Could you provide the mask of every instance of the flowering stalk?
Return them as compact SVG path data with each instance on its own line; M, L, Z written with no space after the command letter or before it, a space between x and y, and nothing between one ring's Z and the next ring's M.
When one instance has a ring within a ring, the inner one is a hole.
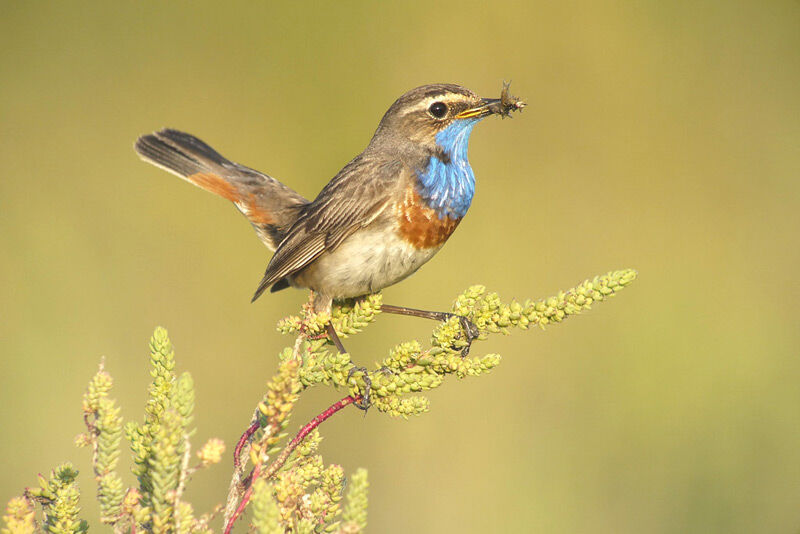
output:
M362 468L353 473L346 491L344 471L339 465L325 465L318 452L321 424L351 404L362 401L369 375L372 405L377 412L406 419L429 411L429 400L420 394L442 385L447 379L483 375L500 363L500 356L493 354L467 358L461 356L467 342L458 317L436 325L427 347L415 339L395 346L369 373L354 373L350 355L336 351L324 331L329 321L342 338L360 333L381 314L381 295L374 295L335 307L330 314L315 314L311 306L279 322L279 331L297 336L291 345L280 353L278 373L267 383L266 393L233 451L234 470L223 517L224 531L229 534L250 503L253 508L250 530L263 534L327 532L338 534L361 534L367 523L367 473ZM89 385L83 404L86 431L76 441L90 449L102 521L118 532L165 532L179 534L211 534L210 525L223 506L198 516L182 495L194 472L219 462L225 450L223 441L213 438L197 451L198 464L190 466L194 387L189 373L176 374L174 352L165 329L158 328L150 345L151 383L143 421L122 426L121 410L110 396L113 380L102 366ZM571 289L542 300L505 303L481 286L472 286L456 299L451 311L470 320L479 330L478 343L497 333L509 334L512 329L555 325L613 296L637 278L634 270L619 270L587 280ZM31 533L36 530L75 534L85 532L89 525L79 517L78 473L69 463L40 478L40 486L11 501L3 518L7 532ZM302 426L291 440L282 445L294 405L303 391L320 383L349 393ZM134 485L126 486L117 470L122 434L127 436L133 455ZM43 519L37 524L34 507L40 504ZM247 462L254 464L247 475Z

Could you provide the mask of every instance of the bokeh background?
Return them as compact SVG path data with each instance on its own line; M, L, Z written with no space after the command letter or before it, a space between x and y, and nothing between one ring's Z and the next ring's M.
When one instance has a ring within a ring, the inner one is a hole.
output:
M147 381L147 339L156 325L168 326L183 370L191 370L197 386L197 443L218 435L230 445L226 463L197 475L188 494L201 511L224 499L230 474L230 453L276 365L276 353L291 341L275 333L276 320L298 309L306 295L290 290L248 303L269 255L231 205L138 160L131 147L136 136L167 125L193 132L236 161L261 169L311 196L366 144L385 109L405 90L429 82L456 82L495 97L505 78L530 106L512 121L487 120L474 132L470 152L479 187L470 214L442 252L415 276L384 293L388 302L442 310L468 285L481 282L507 298L542 297L614 268L636 267L641 278L618 297L563 325L481 343L474 350L504 354L503 365L485 378L452 382L432 394L432 412L409 422L350 410L324 424L325 461L370 468L370 532L797 532L800 527L800 286L800 2L673 1L669 2L280 2L245 3L183 2L4 3L0 30L0 352L0 499L4 502L53 466L70 458L82 469L85 515L96 520L87 452L74 449L72 439L81 429L80 397L101 356L105 356L127 419L140 417ZM356 358L371 364L396 342L429 336L431 323L388 315L348 345ZM303 398L294 423L308 419L342 393L321 388Z

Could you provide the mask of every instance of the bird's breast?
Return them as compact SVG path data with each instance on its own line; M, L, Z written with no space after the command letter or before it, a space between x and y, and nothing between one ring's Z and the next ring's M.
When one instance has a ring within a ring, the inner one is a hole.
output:
M418 249L428 249L441 247L454 231L460 222L461 218L455 218L448 215L441 216L435 209L428 206L414 187L410 187L405 191L403 199L399 204L397 209L398 223L397 230L402 239Z

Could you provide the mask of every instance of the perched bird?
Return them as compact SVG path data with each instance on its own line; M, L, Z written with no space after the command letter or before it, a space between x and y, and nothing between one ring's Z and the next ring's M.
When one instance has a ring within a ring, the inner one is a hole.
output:
M371 294L405 279L430 260L449 238L468 211L475 191L475 177L468 161L468 141L474 125L490 114L507 115L525 104L510 95L506 84L500 99L482 99L466 88L450 84L435 84L418 87L404 94L387 110L366 149L341 169L312 202L272 177L228 160L193 135L168 128L139 138L134 146L141 158L233 202L248 219L265 245L275 251L252 300L257 299L268 287L272 293L288 286L312 290L315 312L329 311L333 301ZM384 305L381 311L444 320L453 314ZM476 327L465 318L460 318L468 344L478 335ZM331 325L326 331L339 350L345 352Z

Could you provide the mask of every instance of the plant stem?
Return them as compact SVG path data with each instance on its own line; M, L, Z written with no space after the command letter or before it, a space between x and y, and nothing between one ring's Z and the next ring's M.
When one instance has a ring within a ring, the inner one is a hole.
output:
M260 422L257 416L256 416L255 420L242 435L239 440L234 451L234 467L238 469L241 465L241 459L240 459L242 450L252 436L260 427Z
M275 461L264 471L263 478L269 480L285 464L291 454L314 429L333 415L347 406L362 399L361 395L348 395L330 406L301 428L297 434L287 445ZM235 522L244 511L251 497L255 481L261 476L261 463L256 463L249 479L248 486L242 497L241 501L229 520L224 531L225 534L230 534Z

